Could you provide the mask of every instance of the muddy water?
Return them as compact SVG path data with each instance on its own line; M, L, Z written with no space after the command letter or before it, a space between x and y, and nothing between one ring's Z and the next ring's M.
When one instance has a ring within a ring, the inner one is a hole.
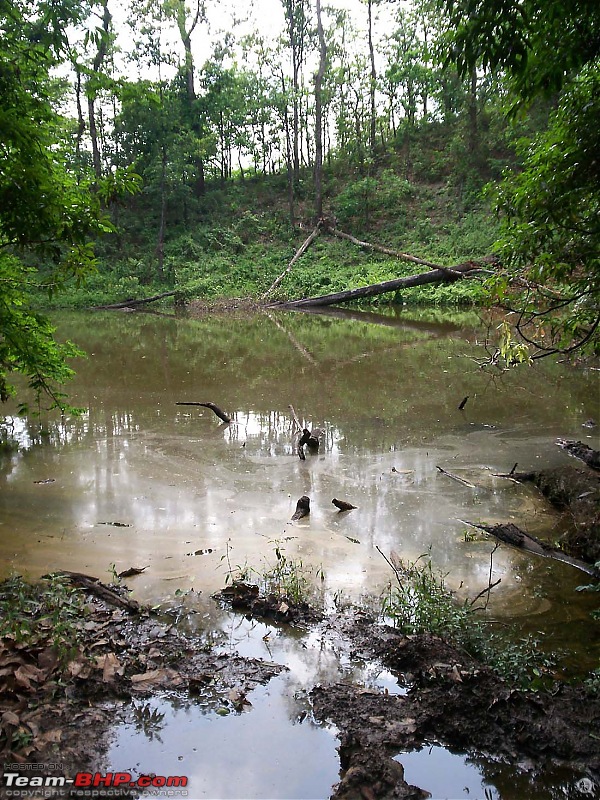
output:
M511 521L552 538L560 532L560 519L533 491L493 476L518 464L521 470L563 463L570 459L555 444L556 437L577 438L596 445L599 438L581 424L598 413L598 373L573 372L568 366L547 363L495 377L483 373L472 359L483 356L484 331L475 315L450 318L362 315L261 314L239 318L211 316L197 320L114 313L64 315L56 319L60 335L77 341L89 355L76 363L77 376L70 389L73 404L87 409L81 419L47 420L45 434L33 422L14 418L14 434L23 446L2 462L0 508L2 569L35 576L54 568L76 569L107 577L112 568L149 567L131 582L140 600L156 601L192 587L207 594L223 585L228 567L267 567L278 541L288 554L324 571L322 586L329 598L352 599L381 588L390 575L376 547L412 560L427 551L452 584L474 594L487 585L491 546L487 541L464 542L465 520ZM502 547L493 557L493 579L503 578L493 597L496 613L544 615L568 601L570 620L577 615L572 590L584 577L568 566L527 558ZM325 430L323 451L302 461L294 453L290 403L304 424ZM210 410L176 403L209 400L231 413L234 422L226 427ZM311 516L290 522L298 497L311 497ZM331 503L333 497L349 501L359 508L340 514ZM438 472L437 466L472 482L473 490ZM470 397L462 412L457 407L465 395Z
M581 425L591 417L598 419L598 373L575 371L563 364L541 362L533 369L489 376L473 360L484 357L486 331L477 316L263 313L251 316L209 316L195 321L147 314L63 314L56 319L60 336L76 341L89 355L75 364L78 373L70 388L71 402L86 409L81 418L30 420L12 417L12 436L20 444L0 459L0 569L35 577L57 568L84 571L104 579L131 566L148 568L129 582L139 600L163 604L194 588L200 625L231 625L210 602L210 593L224 585L228 572L269 569L275 562L275 546L313 570L316 588L330 607L380 592L391 577L378 548L412 561L425 552L461 594L475 596L492 580L503 579L492 595L490 614L544 636L548 647L565 649L580 670L596 666L600 649L589 615L596 598L573 590L588 578L566 565L525 556L503 547L491 559L492 543L485 540L466 541L464 521L512 521L536 534L555 539L564 523L534 492L494 476L518 463L521 470L558 465L570 460L555 443L557 437L580 439L597 448L598 433ZM333 735L306 723L294 731L278 757L291 752L324 753L317 783L301 782L287 795L281 787L290 765L247 794L227 796L323 796L337 768ZM284 735L285 701L293 690L284 677L258 693L254 703L264 724ZM181 729L204 738L206 719L164 701L166 750L181 752ZM290 667L294 680L315 681L315 660L322 664L323 647L305 643L278 655ZM291 403L303 424L325 430L322 451L301 461L295 453ZM112 754L114 768L136 762L137 747L147 754L148 740L121 728ZM208 409L176 403L209 400L232 414L233 422L226 426ZM226 749L217 747L202 769L229 770ZM296 522L290 520L300 495L311 497L311 516ZM357 509L339 514L331 502L334 497L353 503ZM205 796L224 796L218 782L206 784ZM473 489L437 471L437 466L474 484ZM254 636L253 642L268 659L268 645ZM226 719L216 735L232 736ZM197 761L191 744L182 758Z

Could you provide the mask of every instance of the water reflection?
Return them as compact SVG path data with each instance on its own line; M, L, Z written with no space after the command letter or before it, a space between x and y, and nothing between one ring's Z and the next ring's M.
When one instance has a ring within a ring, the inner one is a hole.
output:
M213 709L200 713L202 709L199 704L177 698L166 699L154 698L148 701L149 713L155 712L161 716L160 731L153 736L136 736L136 722L118 727L108 758L112 771L128 772L135 776L154 772L158 763L163 775L187 775L190 797L237 798L284 798L306 800L327 797L338 778L339 764L335 748L336 740L331 732L312 723L310 717L296 718L295 724L290 724L288 691L285 677L273 678L267 686L257 688L247 696L252 705L248 711L220 716Z
M453 752L439 745L431 745L420 750L397 755L395 759L403 765L405 781L428 791L435 799L484 798L488 800L522 800L582 800L594 796L597 788L594 781L582 772L574 775L572 770L548 764L543 767L525 763L513 766L482 755L471 755Z
M283 542L288 555L325 572L324 591L331 597L354 599L383 589L390 572L375 547L411 560L427 551L455 589L474 595L487 585L492 545L485 540L465 541L463 520L514 521L538 535L559 535L558 517L532 490L497 479L492 473L565 463L569 457L554 444L556 436L581 439L592 434L581 423L597 413L597 375L571 371L565 364L540 363L534 371L518 371L493 379L481 372L470 358L479 354L477 317L449 320L356 314L271 314L234 319L210 315L201 320L113 314L65 314L56 319L61 334L78 342L89 354L78 363L70 400L87 411L80 419L11 420L18 448L0 458L0 555L5 573L14 570L34 576L61 567L107 576L113 562L118 570L149 564L145 573L131 580L139 599L155 602L192 587L207 595L224 583L223 557L229 545L233 566L260 565L273 556L274 542ZM503 578L492 599L492 612L542 624L568 648L577 648L572 619L586 620L591 600L572 591L579 579L568 566L531 560L503 547L493 557L493 578ZM302 462L295 455L290 402L304 424L325 430L321 453ZM232 424L223 426L210 409L175 405L180 401L213 401L233 415ZM311 497L311 516L292 524L296 500L305 493ZM436 465L468 479L476 488L461 485L436 471ZM330 502L336 496L358 507L341 516ZM467 394L470 400L461 412L457 406Z

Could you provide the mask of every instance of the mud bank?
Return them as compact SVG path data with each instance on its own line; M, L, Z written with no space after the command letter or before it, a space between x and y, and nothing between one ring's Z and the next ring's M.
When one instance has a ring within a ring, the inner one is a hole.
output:
M359 615L348 619L331 620L330 624L343 629L360 657L378 658L397 675L407 694L392 695L345 684L315 687L311 694L315 715L319 720L333 722L339 730L342 778L333 795L337 800L355 798L418 798L426 796L404 781L401 766L393 757L435 743L464 752L480 754L514 765L528 761L537 768L561 764L587 777L600 787L600 739L592 732L600 730L600 698L581 687L557 686L550 692L532 692L518 691L499 678L494 672L438 638L430 635L404 636Z
M583 560L592 565L600 560L600 473L589 468L564 465L560 467L528 473L516 473L515 478L520 481L533 483L555 508L568 512L570 519L569 530L561 537L560 546L567 554Z
M336 799L423 798L428 794L405 781L401 755L436 743L469 754L482 754L497 763L513 765L517 774L525 761L534 769L558 765L600 787L600 713L600 696L587 688L555 684L550 692L520 691L460 650L432 635L405 636L362 613L351 610L324 618L303 604L297 608L287 598L260 596L253 586L243 585L220 592L218 602L234 604L238 613L317 631L321 640L333 642L350 660L378 661L397 677L399 694L347 681L315 686L309 692L315 720L336 725L339 741L340 779L329 795ZM214 651L208 638L187 636L148 609L129 612L89 592L75 624L78 642L65 659L51 644L38 619L37 633L24 642L7 635L0 642L0 754L6 764L60 763L63 775L103 769L110 727L131 709L130 700L174 691L189 698L208 701L215 712L242 711L248 692L286 670L281 664ZM71 789L56 797L78 797L76 789ZM138 797L140 792L124 790L121 797ZM125 593L124 587L110 587L110 591Z

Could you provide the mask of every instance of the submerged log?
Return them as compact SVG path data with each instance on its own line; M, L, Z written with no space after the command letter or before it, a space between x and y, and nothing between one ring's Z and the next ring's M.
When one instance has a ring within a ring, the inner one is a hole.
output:
M140 613L141 608L137 601L121 596L100 581L98 578L80 573L63 570L55 574L66 577L71 584L86 591L91 594L93 594L108 604L114 606L124 609L131 613Z
M155 295L147 298L135 299L131 298L121 302L111 304L95 306L91 310L115 310L127 308L134 308L142 305L149 304L168 297L176 297L181 295L181 290L172 290Z
M449 472L442 468L436 465L436 469L442 474L470 488L475 489L477 488L473 483L459 476Z
M208 408L214 412L223 422L228 423L232 421L230 417L216 405L211 402L176 402L176 405L199 406Z
M600 475L584 467L580 468L570 465L526 473L513 471L511 479L521 483L528 482L533 483L552 504L560 510L567 509L572 523L567 531L561 538L561 546L566 552L591 564L600 561Z
M570 565L600 580L600 569L567 554L561 550L542 541L511 523L491 525L480 524L465 520L458 520L463 523L483 531L494 537L499 541L517 548L529 553L550 558Z

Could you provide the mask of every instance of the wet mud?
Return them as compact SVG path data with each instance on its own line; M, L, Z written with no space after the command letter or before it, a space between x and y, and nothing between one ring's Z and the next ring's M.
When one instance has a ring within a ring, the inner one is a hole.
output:
M372 620L354 616L352 620L336 621L344 630L358 655L379 658L406 686L407 694L393 695L346 684L315 687L311 694L315 716L320 720L333 722L339 730L342 779L332 796L336 798L415 798L425 796L404 781L394 756L436 743L465 752L483 754L516 766L527 759L538 767L561 764L588 776L595 785L600 785L600 740L593 732L600 730L600 698L584 688L564 685L554 687L552 691L525 692L517 690L498 677L494 672L438 638L430 635L405 636L392 629L374 624Z
M435 635L407 636L377 622L366 613L350 610L324 617L304 604L296 606L287 598L260 595L255 586L233 584L218 594L218 602L230 604L243 615L319 630L319 635L340 644L350 659L377 660L397 677L400 694L347 681L315 686L308 692L315 720L336 725L339 740L340 780L331 790L331 797L339 799L401 798L414 800L429 796L419 787L406 782L402 765L395 757L434 743L517 766L527 761L542 769L545 764L560 765L600 786L600 717L600 697L582 686L554 685L551 691L521 691L508 684L491 670ZM79 621L80 645L62 662L42 638L32 647L6 637L0 644L1 720L0 754L6 763L60 763L64 773L101 769L111 726L127 712L129 701L173 690L190 698L209 698L215 711L240 711L246 702L246 694L282 672L284 666L234 654L214 653L209 640L184 635L176 626L145 608L133 614L93 594L86 595L86 615ZM73 788L69 794L56 796L78 797ZM111 587L111 591L126 592L122 587ZM124 791L122 797L138 796Z
M516 474L515 478L522 482L532 482L555 508L568 512L570 523L566 532L561 538L560 547L568 554L581 559L592 565L600 560L600 473L589 468L564 465L560 467L527 473ZM589 451L597 455L598 451Z

